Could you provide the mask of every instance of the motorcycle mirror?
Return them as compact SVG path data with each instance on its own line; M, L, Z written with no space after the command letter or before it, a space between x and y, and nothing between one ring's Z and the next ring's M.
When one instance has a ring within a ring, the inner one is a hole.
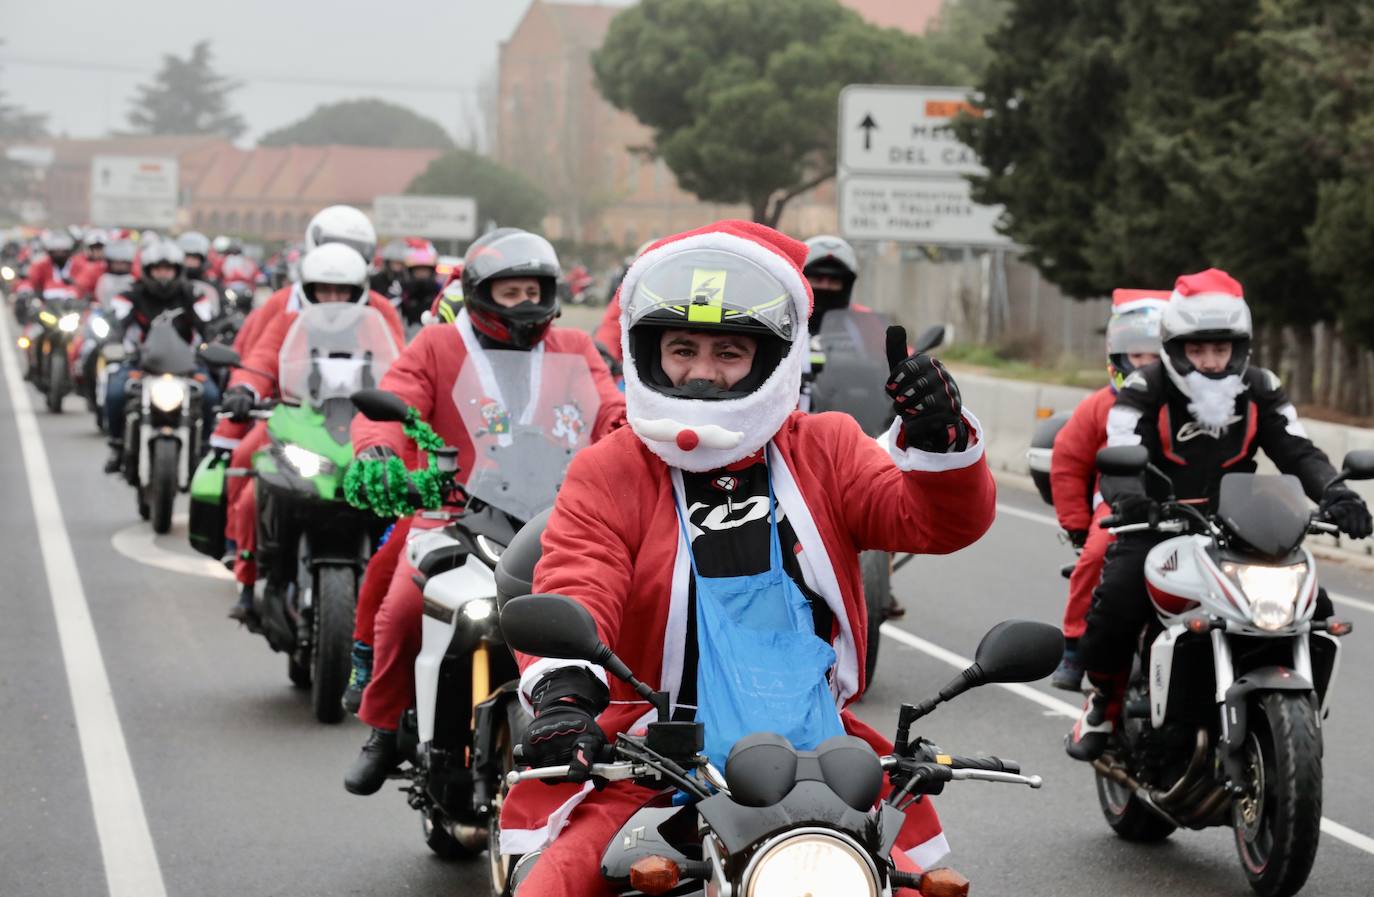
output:
M1343 461L1342 478L1348 480L1365 480L1374 479L1374 450L1355 450L1348 452Z
M407 404L399 397L389 391L378 389L364 389L353 393L350 398L356 408L369 420L381 422L405 422L409 411Z
M200 360L210 367L238 367L241 361L240 355L230 347L219 343L204 346L199 353Z
M945 340L946 329L943 324L933 325L922 332L918 338L913 348L916 354L927 353L943 344Z
M599 653L610 650L600 641L594 620L584 607L566 596L550 594L537 594L511 598L501 611L501 627L507 644L514 649L535 656L565 659L575 659L599 662Z
M1132 477L1140 475L1146 468L1149 462L1149 451L1145 446L1115 446L1102 449L1096 454L1096 466L1101 473L1108 476Z
M1062 659L1064 645L1063 634L1056 627L1039 622L1012 620L998 623L984 636L976 651L975 660L983 682L1007 683L1036 681L1053 673Z

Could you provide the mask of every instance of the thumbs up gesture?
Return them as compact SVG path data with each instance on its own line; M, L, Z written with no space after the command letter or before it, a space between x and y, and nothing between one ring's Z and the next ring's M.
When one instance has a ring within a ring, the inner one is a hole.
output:
M908 354L905 327L895 325L888 328L886 334L886 351L891 373L884 389L892 400L896 414L901 418L907 446L930 452L963 451L968 445L968 427L962 416L962 402L957 384L941 362L925 354Z

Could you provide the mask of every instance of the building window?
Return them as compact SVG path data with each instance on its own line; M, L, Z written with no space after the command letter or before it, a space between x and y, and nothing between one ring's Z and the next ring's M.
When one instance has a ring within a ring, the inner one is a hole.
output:
M276 235L276 217L274 212L270 211L265 211L262 218L261 235L270 238Z
M242 230L245 235L258 235L256 214L250 210L244 213L242 225Z
M219 210L212 210L208 217L208 228L211 232L212 237L220 235L221 231L221 218Z
M232 210L225 213L224 224L224 228L227 233L235 235L239 234L239 215L237 210Z

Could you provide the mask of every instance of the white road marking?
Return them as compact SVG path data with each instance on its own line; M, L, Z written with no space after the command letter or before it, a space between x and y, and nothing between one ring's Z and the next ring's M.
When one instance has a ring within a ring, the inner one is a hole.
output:
M118 531L111 537L111 545L117 552L135 562L182 574L234 582L235 576L220 563L202 555L191 555L171 550L158 544L158 537L146 523L138 522ZM181 532L183 537L187 515L181 514L173 517L173 533Z
M55 617L110 897L165 897L166 893L156 853L97 638L35 415L15 357L5 309L0 308L0 359L17 426L22 460L27 476L37 534Z
M1002 503L997 503L997 511L999 515L1005 515L1022 519L1032 522L1059 528L1057 518L1046 514L1029 511ZM1350 607L1374 614L1374 602L1370 602L1339 593L1328 591L1328 595L1333 603Z
M971 665L973 661L919 637L891 623L883 623L880 628L881 634L918 651L961 671ZM1023 684L1000 684L1001 687L1046 709L1045 715L1076 719L1082 708ZM1374 854L1374 839L1323 816L1320 824L1322 832L1367 853Z

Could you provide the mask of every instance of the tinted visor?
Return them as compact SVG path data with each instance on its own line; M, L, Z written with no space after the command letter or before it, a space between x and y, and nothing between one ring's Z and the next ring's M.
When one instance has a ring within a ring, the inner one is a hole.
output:
M763 331L790 344L796 324L794 305L788 288L776 277L752 260L731 252L712 249L696 249L673 254L657 262L640 277L629 300L629 326L633 328L641 323L694 330Z
M472 247L465 258L464 277L476 284L497 277L557 277L561 272L556 252L546 239L537 235L522 231L497 238L488 243Z

